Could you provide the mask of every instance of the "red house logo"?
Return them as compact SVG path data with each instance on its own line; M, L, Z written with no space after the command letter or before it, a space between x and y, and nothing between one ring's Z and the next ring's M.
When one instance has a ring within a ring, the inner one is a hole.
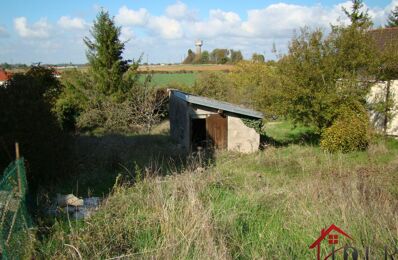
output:
M352 240L352 238L346 233L341 229L333 224L327 229L322 229L320 237L314 242L310 246L309 248L312 249L317 248L317 260L321 260L320 251L320 246L321 242L327 238L328 244L332 246L333 246L333 250L331 254L330 254L323 259L325 259L329 258L335 252L343 248L340 248L336 250L335 251L334 246L338 244L339 240L339 234ZM334 232L333 233L333 234L330 233Z

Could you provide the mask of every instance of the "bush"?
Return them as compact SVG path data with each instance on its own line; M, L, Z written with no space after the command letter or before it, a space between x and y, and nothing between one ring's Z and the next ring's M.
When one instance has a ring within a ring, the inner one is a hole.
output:
M198 78L195 83L191 91L192 92L198 95L225 101L230 101L229 99L231 88L231 82L226 74L218 72L204 72L199 74Z
M68 148L68 136L63 133L52 110L60 91L60 84L57 79L53 76L53 70L37 66L32 68L25 74L15 74L6 87L0 89L0 166L1 170L5 168L8 163L14 159L14 142L18 141L21 149L21 155L25 157L28 173L27 173L30 188L35 188L41 185L50 184L67 175L69 165L66 156Z
M167 116L167 104L168 96L166 91L162 89L157 89L152 87L147 84L137 84L132 87L130 92L126 94L125 100L120 101L116 100L111 97L102 95L95 91L87 92L90 102L87 108L81 112L77 120L77 126L80 130L99 133L115 133L150 132L153 126L157 124Z
M367 148L370 141L370 132L368 115L364 112L353 112L352 110L344 109L340 112L340 116L336 118L332 125L324 130L321 137L321 147L325 150L332 152L340 151L344 152L348 152L358 150L362 150Z
M58 120L63 130L73 132L76 130L76 124L77 120L80 115L88 106L89 100L86 94L87 90L85 89L91 89L93 84L90 76L88 73L75 69L66 71L62 75L61 84L62 86L60 95L57 100L53 109L56 114Z

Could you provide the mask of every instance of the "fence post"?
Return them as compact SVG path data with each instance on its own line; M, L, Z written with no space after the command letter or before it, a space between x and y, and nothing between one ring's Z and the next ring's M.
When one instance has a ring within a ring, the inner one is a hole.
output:
M17 161L16 164L17 175L18 183L18 192L20 196L22 191L21 181L19 165L20 153L19 148L19 144L17 141L15 144L16 160Z

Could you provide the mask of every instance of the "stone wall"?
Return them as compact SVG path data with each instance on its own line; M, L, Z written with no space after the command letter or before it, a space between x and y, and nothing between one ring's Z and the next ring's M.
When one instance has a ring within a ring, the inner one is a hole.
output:
M246 153L256 152L259 148L260 142L260 136L253 128L247 127L239 117L228 116L228 150L241 152Z

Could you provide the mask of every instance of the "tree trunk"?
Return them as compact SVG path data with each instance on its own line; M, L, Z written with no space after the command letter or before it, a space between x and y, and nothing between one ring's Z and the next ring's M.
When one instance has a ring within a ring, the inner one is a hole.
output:
M387 134L387 130L389 121L390 105L390 98L391 92L390 94L391 81L389 80L388 79L387 83L385 99L385 109L384 113L383 130L385 136Z

